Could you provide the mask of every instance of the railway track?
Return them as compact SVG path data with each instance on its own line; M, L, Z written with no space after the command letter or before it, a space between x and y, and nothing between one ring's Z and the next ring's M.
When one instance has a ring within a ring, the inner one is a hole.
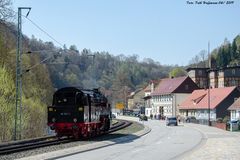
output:
M29 150L38 148L43 147L49 146L56 145L60 144L73 142L75 140L68 138L63 138L59 139L54 136L47 136L49 137L45 137L36 139L26 140L15 142L0 144L0 155L12 154L13 153ZM104 133L105 134L111 133L124 128L127 127L133 123L126 121L118 121L120 122L116 123L113 125L112 126L108 132Z

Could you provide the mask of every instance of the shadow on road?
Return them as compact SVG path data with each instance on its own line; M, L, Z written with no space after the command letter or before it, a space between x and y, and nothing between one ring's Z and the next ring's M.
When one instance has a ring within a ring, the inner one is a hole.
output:
M48 160L56 160L54 159L62 158L70 156L77 154L86 152L90 151L107 147L112 146L117 144L130 143L132 142L136 139L140 137L141 136L138 136L130 134L116 134L110 135L110 134L108 135L97 137L91 140L90 145L97 142L101 142L103 143L98 146L88 147L86 147L86 149L81 151L68 154L62 156L58 156L53 158L49 158ZM85 147L84 145L81 147ZM87 141L86 139L85 141ZM91 143L92 142L94 143Z

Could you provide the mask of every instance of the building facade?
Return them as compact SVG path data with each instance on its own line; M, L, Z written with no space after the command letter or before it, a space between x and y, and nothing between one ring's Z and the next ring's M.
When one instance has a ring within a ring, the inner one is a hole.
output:
M189 68L187 69L188 75L195 83L196 83L199 88L206 88L208 83L208 72L209 68Z
M230 115L230 112L227 110L234 102L240 95L240 93L237 87L226 87L224 88L220 88L204 89L196 90L190 95L179 105L180 115L185 118L190 116L194 116L196 119L201 120L208 120L209 116L209 111L210 113L210 120L214 121L218 118L223 118Z
M200 88L205 89L203 88L208 88L208 80L210 83L211 88L229 87L232 86L240 86L240 66L232 66L230 67L226 67L218 69L200 68L188 68L187 71L189 76L199 87Z
M127 98L128 102L128 109L131 110L135 109L139 109L144 106L144 99L143 99L145 94L144 89L141 88L137 90L136 91L131 93Z
M153 114L152 109L152 99L151 94L154 90L156 86L159 82L160 81L152 80L151 80L146 88L144 89L145 95L143 99L144 99L145 115L149 117Z
M240 86L240 67L238 66L234 66L236 67L229 67L223 68L218 71L218 87L223 87L236 86Z
M173 78L163 79L156 88L151 94L152 100L152 114L156 117L158 118L163 117L175 116L179 115L179 111L178 106L187 96L193 92L193 90L198 89L198 86L192 81L190 77L179 77L177 78Z
M231 121L232 120L240 120L240 98L239 98L236 100L235 101L228 109L230 112Z

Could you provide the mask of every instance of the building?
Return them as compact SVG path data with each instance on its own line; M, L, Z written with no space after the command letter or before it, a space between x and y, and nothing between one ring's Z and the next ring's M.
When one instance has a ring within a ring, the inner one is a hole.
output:
M218 69L200 68L188 68L187 71L189 76L199 87L200 88L205 89L203 88L208 88L208 81L209 79L211 88L227 87L234 86L240 86L240 66L233 66L229 67L226 67Z
M208 83L208 72L209 68L189 68L187 69L188 75L195 83L196 83L199 88L206 88Z
M218 88L218 70L214 69L210 69L212 70L209 70L209 79L211 88ZM206 87L204 89L208 88L207 84Z
M223 87L236 86L240 86L240 66L235 66L231 67L227 67L220 69L219 68L218 75L218 87Z
M152 114L155 116L159 117L172 116L176 116L179 114L178 105L190 94L196 89L200 88L193 82L191 78L187 76L184 77L172 78L162 79L156 88L151 94L152 100Z
M151 94L154 90L156 86L159 82L160 81L155 80L151 80L146 88L144 89L145 95L143 99L144 99L145 115L149 117L150 117L150 116L152 113L152 101Z
M135 109L139 109L144 106L144 99L143 99L145 94L144 89L140 88L141 89L137 89L134 93L133 91L127 98L128 102L128 109L131 110Z
M240 97L240 93L237 87L227 87L223 88L219 88L205 89L196 90L190 95L179 105L180 115L185 117L192 116L199 120L205 120L206 123L209 117L209 111L210 113L210 120L214 121L218 118L223 118L230 115L230 113L227 109L231 106L236 98Z
M231 120L240 120L240 98L239 98L227 109L231 112L230 113Z

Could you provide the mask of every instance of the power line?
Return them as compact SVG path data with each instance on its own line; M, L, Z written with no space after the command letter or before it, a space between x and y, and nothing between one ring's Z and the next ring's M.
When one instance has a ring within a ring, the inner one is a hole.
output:
M60 47L64 48L64 45L58 41L52 36L43 29L37 24L35 22L24 15L21 15L24 17L28 20L36 27L44 33L50 38L58 44L60 45ZM65 49L67 50L63 50L71 53L75 53L77 51L71 51L73 50ZM92 56L91 54L90 56Z
M51 39L56 42L56 43L60 45L60 47L64 48L64 45L57 40L46 31L42 28L36 23L34 21L27 17L28 13L25 17L25 15L20 15L25 18L30 22L41 31L45 34ZM69 52L74 53L76 52L68 49L66 50ZM18 12L13 11L16 13Z
M29 21L36 27L49 37L51 39L61 46L62 47L64 47L64 45L58 41L52 36L43 29L32 20L27 17L28 16L22 15L24 17Z

